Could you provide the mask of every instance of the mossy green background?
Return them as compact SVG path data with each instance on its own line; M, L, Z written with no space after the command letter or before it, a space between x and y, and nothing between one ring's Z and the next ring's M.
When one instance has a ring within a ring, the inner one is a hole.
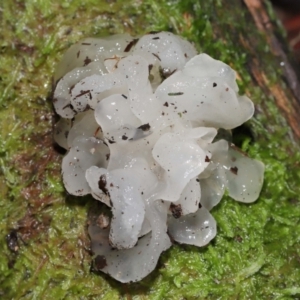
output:
M152 0L96 1L2 0L0 4L0 167L0 299L253 299L300 299L300 259L299 142L294 141L291 131L268 89L261 89L250 74L249 66L255 55L270 85L286 90L280 65L280 58L274 56L269 48L266 37L256 29L251 16L241 1L209 0L177 0L158 2ZM126 32L138 35L152 30L168 30L184 36L195 43L198 49L231 65L238 73L241 92L250 96L256 106L256 115L243 130L234 132L234 141L252 157L264 161L266 168L265 181L261 197L255 204L247 205L235 202L226 196L212 212L218 223L218 235L206 248L175 245L163 255L155 271L141 282L133 284L120 284L105 275L90 273L91 259L86 231L87 213L93 201L89 197L76 199L66 195L60 179L60 164L62 157L52 147L53 111L50 99L51 81L55 66L64 52L71 44L84 37ZM18 247L15 252L8 249L6 236L13 230L17 231ZM277 26L271 7L266 3L273 25ZM250 43L254 52L239 42L242 38ZM277 34L281 35L281 29L276 26Z

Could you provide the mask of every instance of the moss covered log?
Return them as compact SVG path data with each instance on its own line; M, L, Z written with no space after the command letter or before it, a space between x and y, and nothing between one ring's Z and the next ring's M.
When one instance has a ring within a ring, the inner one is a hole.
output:
M299 141L300 135L299 116L299 82L286 53L285 41L268 2L256 0L209 0L205 1L183 0L158 2L154 1L72 0L53 1L47 0L3 0L0 4L0 167L0 299L259 299L300 299L300 190ZM167 30L181 35L194 42L198 50L225 62L238 72L240 90L252 99L256 107L255 117L244 126L233 131L234 142L251 156L264 162L266 166L265 182L259 201L249 205L238 203L226 196L212 212L218 223L218 236L205 248L175 245L162 256L155 271L138 284L121 284L104 275L91 272L92 259L87 231L87 213L95 201L89 197L77 198L67 195L61 182L60 167L62 156L54 147L52 136L54 116L51 100L52 78L55 66L66 49L80 38L126 32L135 35L152 31Z

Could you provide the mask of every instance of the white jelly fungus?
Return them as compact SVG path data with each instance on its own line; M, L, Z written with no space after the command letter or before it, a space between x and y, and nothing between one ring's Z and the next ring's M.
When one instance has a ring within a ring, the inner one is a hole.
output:
M69 193L78 196L89 194L111 208L112 217L100 215L97 221L90 221L89 230L97 268L122 282L138 281L150 273L155 267L161 253L171 246L171 241L199 246L207 245L216 236L216 222L209 212L221 199L226 189L233 199L247 203L253 202L258 198L263 182L264 165L260 162L249 158L224 139L216 139L217 131L233 129L251 118L254 112L254 105L248 97L239 95L235 72L227 65L204 54L197 54L193 45L176 35L165 32L152 32L136 39L126 34L103 39L88 38L72 46L65 54L54 77L57 83L54 95L54 108L61 118L55 127L55 141L68 151L62 162L62 173L65 186Z

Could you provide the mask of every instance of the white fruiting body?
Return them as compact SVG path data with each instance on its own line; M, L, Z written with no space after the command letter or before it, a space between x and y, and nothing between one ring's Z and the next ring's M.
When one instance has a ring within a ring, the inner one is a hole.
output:
M101 270L122 282L136 281L142 279L154 269L160 254L171 246L170 235L176 242L202 246L206 245L216 235L216 223L209 210L220 201L226 188L234 200L248 203L256 200L262 187L264 167L262 163L251 159L237 151L224 140L214 142L218 129L233 129L251 118L254 112L254 104L245 96L239 96L235 72L227 65L204 54L197 55L193 46L182 38L166 32L148 34L136 40L128 35L119 35L104 39L87 39L76 44L68 50L59 65L55 77L58 81L54 95L54 106L61 119L56 126L55 141L69 151L62 162L62 171L65 187L70 194L80 196L89 194L111 208L113 216L109 225L104 228L92 222L89 228L93 251L101 260Z

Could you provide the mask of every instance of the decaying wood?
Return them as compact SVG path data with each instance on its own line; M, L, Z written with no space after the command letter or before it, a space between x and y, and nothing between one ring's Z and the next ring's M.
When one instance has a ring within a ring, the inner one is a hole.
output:
M280 64L283 69L283 79L287 85L287 89L283 90L282 86L278 83L271 85L269 84L268 79L263 70L260 69L258 61L254 58L251 68L252 74L261 88L264 90L269 87L271 93L274 97L278 106L283 113L294 133L295 140L300 140L300 119L299 115L300 107L300 86L297 72L295 68L295 63L291 63L289 58L286 53L286 44L282 44L276 36L274 32L274 27L266 11L265 3L261 0L243 0L249 10L258 29L265 34L272 53L276 56L280 58Z

